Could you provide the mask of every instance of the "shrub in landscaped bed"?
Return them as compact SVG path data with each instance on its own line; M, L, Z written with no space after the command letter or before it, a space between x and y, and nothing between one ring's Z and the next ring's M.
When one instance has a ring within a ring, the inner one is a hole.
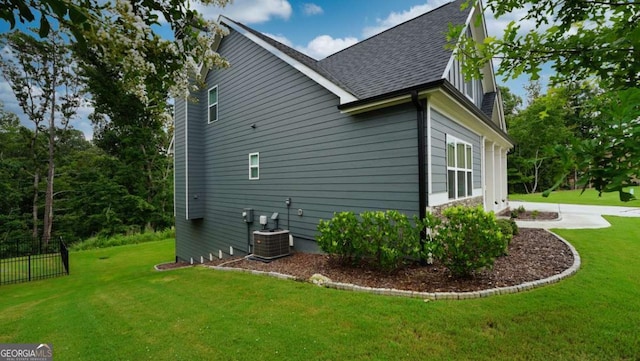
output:
M360 214L360 219L352 212L334 213L334 217L327 221L321 220L318 226L319 235L317 239L319 247L324 251L337 258L344 263L355 265L365 262L378 269L389 271L395 270L404 265L407 260L420 258L422 250L420 240L420 230L409 221L407 216L397 211L371 211Z
M471 208L458 206L445 209L443 213L445 220L438 229L438 233L435 238L436 246L436 256L449 270L455 277L470 277L476 271L486 267L491 268L496 257L502 255L506 250L508 243L497 222L494 214L485 212L481 207Z
M334 213L334 217L327 221L321 220L318 226L320 234L317 238L319 247L325 252L336 258L344 264L359 265L364 262L375 268L387 271L393 271L403 266L408 262L433 256L444 264L455 277L468 277L481 268L492 267L496 257L506 254L507 247L517 227L514 222L498 223L493 213L484 212L481 207L469 208L458 206L443 210L444 222L429 213L424 220L414 218L413 222L408 221L407 216L396 211L378 211L364 212L358 217L352 212ZM423 245L420 240L423 229L428 236Z
M514 219L497 219L496 221L502 233L505 238L505 242L508 247L513 237L519 233L519 229Z
M356 215L352 212L342 212L338 213L334 213L334 217L328 221L320 220L318 227L320 235L317 239L319 247L325 252L339 258L340 262L347 264L348 263L355 264L362 258L363 252L361 248L362 238L360 225Z

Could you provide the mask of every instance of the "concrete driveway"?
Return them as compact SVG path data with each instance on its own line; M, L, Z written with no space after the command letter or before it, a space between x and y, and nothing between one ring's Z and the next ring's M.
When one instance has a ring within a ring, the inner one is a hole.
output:
M593 228L605 228L611 226L601 215L608 215L628 217L640 217L640 207L599 206L564 204L541 203L510 201L509 204L512 210L522 206L528 211L536 210L548 212L558 212L560 219L553 221L517 221L518 226L524 228L565 228L570 229Z

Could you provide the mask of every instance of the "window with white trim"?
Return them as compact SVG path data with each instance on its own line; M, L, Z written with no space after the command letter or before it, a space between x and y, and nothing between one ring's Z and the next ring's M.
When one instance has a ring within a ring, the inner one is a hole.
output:
M472 160L472 145L462 141L454 137L447 135L447 156L447 186L449 199L454 199L472 196L473 188L473 176L472 171L473 167Z
M252 180L258 180L259 178L259 153L250 153L249 156L249 179Z
M208 123L214 122L218 120L218 87L217 85L208 90Z

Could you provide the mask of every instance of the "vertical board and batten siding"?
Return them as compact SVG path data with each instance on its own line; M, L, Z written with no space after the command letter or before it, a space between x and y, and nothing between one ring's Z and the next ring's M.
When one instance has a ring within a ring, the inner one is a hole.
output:
M464 75L462 71L460 62L454 58L453 62L448 74L447 79L461 94L468 97L465 92L465 80ZM474 86L473 87L473 99L469 99L480 109L482 106L482 104L484 93L482 82L480 79L473 79Z
M177 244L178 256L183 259L212 253L217 256L219 249L228 254L230 246L243 253L247 251L248 231L259 230L259 215L271 216L275 211L280 215L279 228L290 229L298 246L316 237L318 220L331 218L334 212L396 209L411 216L418 212L418 189L416 121L415 107L408 104L355 116L341 114L337 107L340 99L307 77L238 33L232 31L222 42L219 51L231 64L230 69L211 71L206 79L207 89L218 84L218 121L207 125L206 103L201 100L200 117L202 123L203 147L199 156L203 161L206 183L206 208L203 220L189 221L177 216ZM249 180L249 153L259 153L259 180ZM241 216L243 208L254 208L254 222L248 230ZM291 207L288 211L284 201L291 196ZM302 209L303 215L298 216L298 209Z
M443 193L447 192L447 174L446 151L446 135L448 134L471 144L473 149L473 188L482 188L481 173L481 137L458 123L450 119L436 110L432 108L430 113L431 115L431 139L432 155L431 159L432 165L432 189L433 193Z

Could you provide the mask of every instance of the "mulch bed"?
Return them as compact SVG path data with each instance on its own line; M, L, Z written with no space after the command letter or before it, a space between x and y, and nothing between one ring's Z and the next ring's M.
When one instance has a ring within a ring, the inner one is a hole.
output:
M493 269L480 271L471 279L457 279L451 276L446 267L437 263L428 266L412 265L391 274L366 268L356 268L343 266L327 255L320 254L298 253L266 263L241 258L217 260L205 263L206 265L239 268L281 273L294 276L300 280L308 280L313 274L320 273L333 281L378 288L393 288L403 290L426 292L457 292L476 291L500 287L512 286L549 277L562 272L573 264L573 255L567 245L545 230L521 228L519 235L515 236L510 245L508 255L496 259ZM166 264L166 267L176 267L176 263ZM182 266L188 265L182 262Z
M559 216L558 212L543 212L533 210L535 211L528 211L520 212L515 219L521 221L539 221L558 220ZM504 210L498 214L498 216L505 217L511 217L511 210Z

